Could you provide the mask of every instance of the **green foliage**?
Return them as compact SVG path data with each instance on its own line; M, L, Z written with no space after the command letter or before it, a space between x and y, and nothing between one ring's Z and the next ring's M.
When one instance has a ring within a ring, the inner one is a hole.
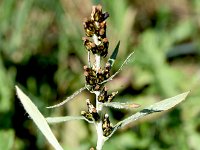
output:
M119 41L114 50L112 54L108 60L109 64L110 62L111 68L113 66L118 54L119 49L120 41Z
M199 115L200 111L199 107L200 103L199 99L200 95L199 68L200 60L199 53L200 49L199 44L199 24L198 20L199 16L200 4L199 0L185 1L187 0L181 0L178 5L172 3L172 1L162 2L152 2L152 6L147 2L138 0L134 1L128 1L126 0L117 2L111 0L109 1L102 1L104 7L110 14L108 25L109 30L108 37L113 45L110 46L110 54L115 47L119 39L121 41L119 53L113 67L113 72L118 70L126 57L131 51L135 51L133 59L118 75L116 79L111 81L109 85L109 90L119 90L117 101L124 102L127 100L131 103L138 103L143 108L158 101L162 98L170 97L182 92L192 90L189 98L182 104L171 111L163 117L153 116L148 119L141 119L122 130L114 134L109 143L105 145L105 149L136 149L140 150L145 149L159 150L164 149L191 149L198 150L200 138L199 129L200 124ZM24 0L1 0L0 5L0 140L0 149L50 149L47 145L46 141L41 137L41 133L35 131L35 127L24 111L22 106L16 98L14 88L15 82L21 85L31 93L31 98L45 116L66 116L70 115L77 116L79 115L88 93L84 92L72 102L70 102L63 107L55 110L43 109L51 104L57 104L61 100L70 95L75 91L84 85L83 75L81 75L83 65L87 64L87 56L83 49L81 38L83 36L82 23L82 19L90 12L91 8L92 2L88 1L68 0L70 1ZM65 149L89 149L89 145L94 145L95 137L91 136L93 130L81 121L75 121L53 126L55 133L61 140ZM120 114L112 109L109 113L110 119L117 122L136 111L123 110ZM79 129L79 132L73 133ZM27 136L22 134L26 132Z
M13 148L14 140L14 131L12 130L0 130L0 134L1 140L0 149L9 150Z

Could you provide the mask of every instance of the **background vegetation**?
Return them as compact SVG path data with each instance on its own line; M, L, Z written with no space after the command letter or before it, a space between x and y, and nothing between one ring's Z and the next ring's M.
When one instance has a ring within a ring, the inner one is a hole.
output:
M110 54L118 41L121 41L119 56L112 71L115 72L126 57L131 51L135 51L134 57L129 64L108 86L111 91L118 90L119 94L115 101L132 101L142 105L141 108L165 98L173 96L186 91L191 90L191 94L184 103L175 108L166 114L158 115L140 120L115 134L105 145L104 149L127 150L143 150L147 149L152 150L198 150L200 141L200 53L200 0L153 0L150 2L146 0L124 0L118 1L114 0L102 1L104 11L110 12L110 17L108 20L108 36L110 43ZM79 95L71 102L62 107L50 110L44 107L55 104L84 85L83 68L81 67L87 63L87 54L82 44L81 38L84 34L82 24L82 20L90 14L91 6L98 3L99 1L79 0L2 0L0 2L0 149L6 150L45 149L51 149L46 140L33 123L28 117L19 101L15 96L14 85L16 84L20 85L38 107L41 112L46 116L79 115L81 110L86 109L85 101L88 97L92 99L92 95L86 91ZM77 149L77 150L88 149L91 145L95 146L96 136L93 128L83 121L74 121L63 124L52 125L52 128L59 140L66 150ZM108 111L114 124L119 120L139 110L131 111L124 110L122 113L113 109Z

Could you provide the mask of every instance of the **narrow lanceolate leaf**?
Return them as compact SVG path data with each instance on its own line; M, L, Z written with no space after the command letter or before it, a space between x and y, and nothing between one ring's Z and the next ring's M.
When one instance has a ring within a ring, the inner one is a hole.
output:
M63 105L71 100L80 93L87 88L85 87L80 88L78 91L77 91L72 94L72 95L68 97L63 101L62 102L55 105L46 107L47 108L54 108L59 107Z
M58 142L51 130L46 120L35 105L32 102L20 89L18 86L15 86L16 88L17 95L21 102L24 107L24 108L29 115L33 120L37 126L47 139L52 146L57 150L63 150L63 149L59 143Z
M135 52L133 52L128 55L128 56L125 60L120 67L117 72L116 72L106 80L105 80L99 84L103 84L107 82L112 80L123 68L125 64L126 65L127 64L131 57L134 53Z
M119 49L120 41L119 41L116 46L113 52L108 61L110 64L112 69L112 65L113 66L115 61L118 54Z
M75 120L85 120L89 122L89 123L93 123L93 121L90 121L85 118L86 117L80 116L66 116L62 117L47 117L46 119L48 123L53 124L65 122Z
M163 100L152 105L146 108L131 116L121 121L115 125L113 131L109 136L110 138L114 132L119 128L121 128L130 123L134 121L147 115L153 114L153 113L165 111L173 107L183 101L188 96L189 92L185 92L185 93L180 94L176 96Z
M116 108L117 109L131 109L140 107L140 105L138 104L131 103L133 104L126 103L114 102L110 102L108 103L107 101L106 103L102 103L103 106Z

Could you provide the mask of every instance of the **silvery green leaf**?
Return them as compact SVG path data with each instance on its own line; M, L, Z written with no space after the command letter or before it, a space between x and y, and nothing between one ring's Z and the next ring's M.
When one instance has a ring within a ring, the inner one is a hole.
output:
M165 111L173 107L183 101L188 96L189 92L185 92L185 93L180 94L176 96L166 99L151 105L151 106L148 107L127 118L121 121L115 125L113 130L111 134L110 134L108 138L111 137L114 132L119 128L121 128L130 123L134 121L139 119L140 118L144 117L144 116L153 114L153 113Z
M103 105L103 106L116 108L117 109L131 109L140 107L140 105L138 104L131 103L133 104L129 103L125 103L115 102L106 102L101 104Z
M55 105L46 107L47 108L54 108L59 107L70 101L72 99L84 90L87 88L85 87L83 87L81 88L72 94L72 95L68 97L63 101Z
M53 124L65 122L75 120L85 120L90 123L94 123L93 122L86 119L85 117L81 116L65 116L61 117L47 117L46 119L48 123Z
M120 41L119 41L116 46L113 52L108 61L110 64L112 69L112 65L113 66L115 61L118 54L119 49Z
M57 150L63 150L63 148L61 146L58 142L51 130L46 120L35 105L32 102L20 89L18 86L15 86L18 98L19 98L24 108L29 115L32 119L43 134L52 146Z

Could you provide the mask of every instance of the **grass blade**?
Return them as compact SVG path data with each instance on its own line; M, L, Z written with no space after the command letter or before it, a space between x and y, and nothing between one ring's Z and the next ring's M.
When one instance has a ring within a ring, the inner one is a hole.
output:
M63 149L59 143L58 142L51 130L46 120L37 108L32 102L21 90L18 86L15 86L18 98L19 98L26 111L33 120L37 126L47 139L52 146L57 150L63 150Z

